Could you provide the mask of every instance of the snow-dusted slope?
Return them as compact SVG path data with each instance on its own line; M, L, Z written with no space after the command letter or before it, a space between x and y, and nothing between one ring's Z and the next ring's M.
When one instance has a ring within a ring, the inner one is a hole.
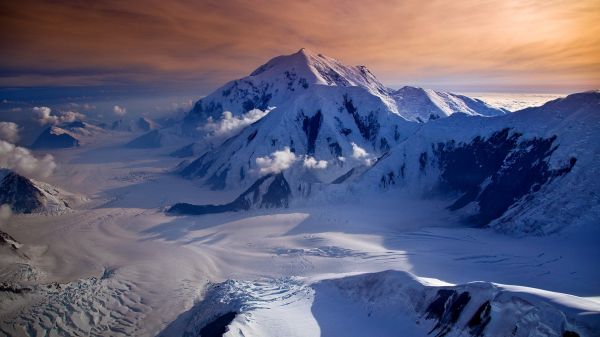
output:
M46 128L34 142L31 147L34 149L51 149L77 147L88 142L97 135L105 133L103 129L85 122L78 121L74 121Z
M117 120L110 124L105 127L108 129L117 131L138 132L147 132L156 129L160 128L159 124L153 120L147 117L142 116L135 120L122 120L124 119Z
M209 287L203 301L189 312L182 332L167 330L161 336L182 336L211 335L210 332L228 332L227 336L388 336L459 336L482 337L527 336L577 337L594 336L599 328L600 304L579 297L531 288L496 284L488 282L475 282L459 285L448 284L434 279L419 278L402 271L383 271L342 277L317 281L308 287L292 280L281 280L269 282L248 282L231 280Z
M277 208L288 207L291 194L291 189L287 181L282 173L276 174L267 174L259 179L249 188L233 201L229 203L221 205L195 205L184 203L178 203L169 208L167 212L172 215L189 214L196 215L243 211L260 208Z
M36 213L42 213L49 214L62 213L70 209L74 206L85 201L84 197L67 192L48 184L30 179L8 170L2 169L0 172L0 204L8 204L11 208L12 212L25 214Z
M538 108L530 108L505 116L490 118L466 116L455 116L427 124L368 171L355 188L368 189L374 186L385 189L399 187L420 195L446 195L453 200L449 204L450 209L462 212L470 222L480 225L490 225L504 231L541 234L555 231L572 223L591 223L600 216L600 202L595 194L600 188L596 174L600 160L600 91L575 94L550 102Z
M449 116L456 113L461 113L471 115L494 116L502 115L508 113L508 111L494 107L480 100L471 98L466 96L414 87L406 86L390 93L397 106L397 111L403 118L413 121L423 122Z

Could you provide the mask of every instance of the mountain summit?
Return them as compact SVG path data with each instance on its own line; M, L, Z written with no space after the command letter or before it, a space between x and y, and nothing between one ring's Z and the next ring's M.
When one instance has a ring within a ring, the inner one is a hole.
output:
M408 87L396 90L385 87L366 66L348 66L333 58L303 48L294 54L278 56L257 68L249 76L229 82L211 94L198 101L187 116L184 125L184 132L193 133L197 126L206 122L208 118L217 119L227 110L235 116L242 115L254 109L266 110L272 107L279 107L302 95L314 95L314 88L330 87L362 88L370 95L379 100L385 109L409 121L425 122L429 120L448 116L454 113L462 113L488 116L505 114L504 110L492 107L481 101L458 95L429 91L424 89Z

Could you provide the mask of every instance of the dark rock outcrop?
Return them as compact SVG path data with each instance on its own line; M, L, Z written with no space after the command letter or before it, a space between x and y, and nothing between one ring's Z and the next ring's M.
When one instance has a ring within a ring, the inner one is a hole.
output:
M195 205L187 203L177 203L167 210L167 214L178 215L197 215L244 211L253 208L288 208L291 195L291 189L287 181L282 173L270 174L264 176L259 179L249 188L233 201L229 203L220 205Z

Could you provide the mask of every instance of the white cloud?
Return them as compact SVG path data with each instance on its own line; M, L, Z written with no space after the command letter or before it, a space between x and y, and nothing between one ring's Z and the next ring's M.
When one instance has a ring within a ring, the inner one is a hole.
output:
M368 157L368 152L356 144L357 143L351 142L353 154L352 152L352 157L356 159L360 159Z
M286 147L282 150L273 152L271 155L263 157L256 158L256 163L259 167L259 171L261 174L274 173L278 173L288 168L298 159L296 155L292 152L291 152L289 147Z
M259 120L268 114L270 110L263 111L258 109L254 109L240 116L234 116L229 110L222 113L221 119L214 121L211 116L208 119L206 124L202 126L202 130L207 131L209 140L227 138L234 135L235 133L249 125Z
M304 159L303 165L308 168L315 169L326 169L328 165L328 162L324 160L317 160L313 157L307 156Z
M15 143L18 141L19 137L19 128L17 124L10 122L0 122L0 140L4 140L11 143Z
M367 151L356 144L357 143L351 142L352 148L352 157L357 160L361 161L366 165L371 165L372 163L372 157Z
M0 167L9 169L25 176L37 178L45 178L51 175L56 167L56 163L51 155L47 155L40 159L36 158L28 149L23 148L2 140L0 140Z
M113 113L119 116L123 116L127 113L127 109L118 105L115 105L113 108Z
M48 107L43 106L41 107L35 107L32 109L36 115L38 122L42 125L51 124L49 125L54 125L66 122L71 122L84 119L86 116L78 112L73 111L59 112L52 115L52 109Z

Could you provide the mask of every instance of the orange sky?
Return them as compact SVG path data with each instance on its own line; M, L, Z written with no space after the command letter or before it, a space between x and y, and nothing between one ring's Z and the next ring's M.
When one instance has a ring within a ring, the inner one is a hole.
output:
M455 90L474 90L575 91L600 87L600 1L539 1L533 0L511 1L429 1L419 0L397 1L194 1L188 0L108 1L19 1L1 1L0 7L1 45L0 86L69 85L110 85L119 84L183 86L206 91L228 80L246 75L273 56L292 53L303 47L334 57L346 64L365 64L387 85L395 87L408 84Z

